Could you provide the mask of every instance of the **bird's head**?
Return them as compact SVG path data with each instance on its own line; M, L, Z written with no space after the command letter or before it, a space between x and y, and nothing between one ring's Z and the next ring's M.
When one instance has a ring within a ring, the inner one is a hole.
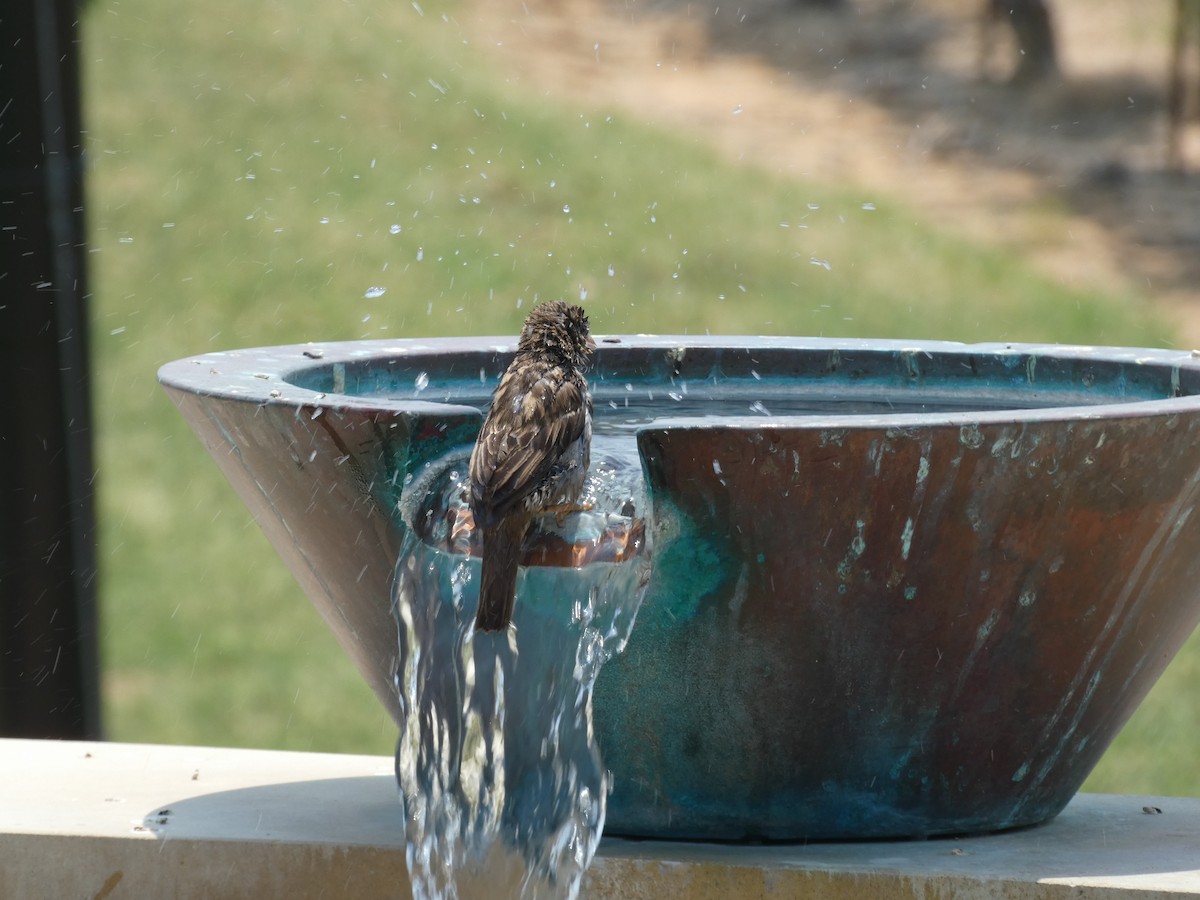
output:
M519 339L518 352L545 354L556 360L568 364L581 371L585 371L596 343L590 338L588 317L582 307L559 300L540 303L527 316Z

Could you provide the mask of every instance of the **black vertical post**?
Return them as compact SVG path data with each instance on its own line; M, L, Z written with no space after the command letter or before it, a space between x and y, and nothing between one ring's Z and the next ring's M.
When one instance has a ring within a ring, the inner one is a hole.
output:
M96 564L87 334L77 0L4 0L0 21L0 735L51 738L96 738L100 732L96 615Z

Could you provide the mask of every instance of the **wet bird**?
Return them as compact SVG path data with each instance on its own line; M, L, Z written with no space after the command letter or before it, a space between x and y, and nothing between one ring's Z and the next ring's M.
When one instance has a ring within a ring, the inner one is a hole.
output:
M499 382L469 462L470 503L476 527L482 530L482 569L476 629L487 632L507 629L513 614L517 574L523 543L533 518L546 513L571 511L582 493L589 464L592 429L592 399L585 376L595 343L590 339L588 318L581 307L558 300L537 305L525 320L516 355Z

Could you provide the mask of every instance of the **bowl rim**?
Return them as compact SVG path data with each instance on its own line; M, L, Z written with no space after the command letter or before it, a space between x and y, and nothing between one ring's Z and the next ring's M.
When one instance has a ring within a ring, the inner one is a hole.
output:
M1065 362L1090 362L1108 366L1145 366L1169 372L1173 391L1179 391L1183 372L1197 393L1153 398L1114 399L1091 404L1043 405L1003 409L965 409L886 413L814 413L799 415L728 415L715 419L665 415L642 430L832 428L849 429L943 425L950 426L1170 416L1200 409L1200 352L1150 348L1010 342L966 343L930 340L723 335L594 334L601 355L612 349L682 352L697 349L732 352L765 350L831 354L841 353L961 359L984 357L1012 360L1010 367L1017 372L1021 360L1053 359ZM497 378L517 344L513 336L467 336L314 342L213 351L168 362L158 369L158 380L169 390L248 403L433 415L478 412L478 406L448 402L313 390L293 383L302 373L337 365L360 365L401 358L417 363L458 354L488 355L495 360Z

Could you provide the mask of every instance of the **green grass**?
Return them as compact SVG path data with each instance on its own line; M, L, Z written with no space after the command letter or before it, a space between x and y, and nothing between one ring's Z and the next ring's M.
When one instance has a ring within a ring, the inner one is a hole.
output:
M885 197L846 186L786 181L723 162L710 150L601 109L554 108L509 89L448 8L393 1L215 0L191 11L147 0L99 0L88 5L84 24L101 531L104 698L108 732L114 739L387 753L394 729L153 379L157 365L176 357L235 346L428 334L512 333L537 298L585 297L596 332L726 332L1165 345L1172 335L1137 298L1080 293L1051 282L1008 253L969 243L928 224ZM1168 781L1166 746L1195 722L1173 720L1161 690L1138 716L1138 736L1121 738L1121 763L1105 761L1095 783L1109 788L1189 791L1191 785ZM1168 674L1176 686L1195 674L1195 646ZM1177 754L1194 778L1189 745Z

